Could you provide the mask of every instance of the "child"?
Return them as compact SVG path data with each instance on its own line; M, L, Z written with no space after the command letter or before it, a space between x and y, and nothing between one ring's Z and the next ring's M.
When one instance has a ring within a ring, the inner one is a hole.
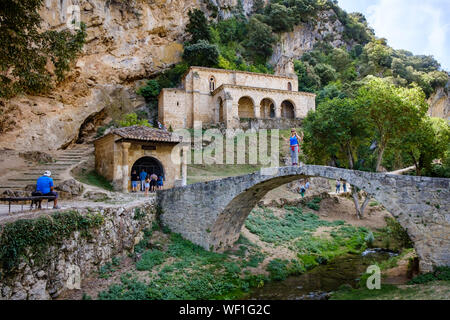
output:
M304 185L302 184L299 189L299 193L301 194L302 198L304 197L306 190Z
M157 184L157 188L160 190L162 190L163 184L163 179L162 175L158 177Z
M145 195L148 196L148 192L150 188L150 179L148 176L145 181Z

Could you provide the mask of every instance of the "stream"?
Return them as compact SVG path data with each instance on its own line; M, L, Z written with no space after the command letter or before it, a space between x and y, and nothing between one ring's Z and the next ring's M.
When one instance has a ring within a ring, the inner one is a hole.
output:
M275 281L267 283L262 287L253 289L245 298L259 300L315 300L328 299L329 292L337 289L342 285L347 284L355 288L360 277L374 261L379 262L386 260L398 254L391 251L377 248L365 250L361 255L350 254L335 258L333 261L325 265L321 265L301 275L291 276L282 281Z

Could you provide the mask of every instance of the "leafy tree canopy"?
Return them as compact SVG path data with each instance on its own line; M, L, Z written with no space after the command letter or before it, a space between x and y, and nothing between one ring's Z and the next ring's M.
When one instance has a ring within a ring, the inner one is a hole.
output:
M197 66L212 67L217 65L219 56L219 53L217 45L211 44L205 40L200 40L196 43L185 47L183 54L183 58L188 64Z
M191 43L196 43L201 40L211 41L211 35L207 20L204 14L201 10L194 8L196 9L188 11L189 21L186 27L186 32L190 34L192 38L191 39Z

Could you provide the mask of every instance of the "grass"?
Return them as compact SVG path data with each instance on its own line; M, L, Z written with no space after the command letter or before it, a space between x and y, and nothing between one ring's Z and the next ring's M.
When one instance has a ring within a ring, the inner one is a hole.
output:
M178 234L170 233L170 238L165 250L161 251L153 249L144 252L141 258L136 264L137 270L158 271L150 274L151 280L147 282L142 281L131 274L121 277L121 283L110 286L107 291L99 293L99 299L165 299L202 299L235 298L242 295L242 292L248 291L254 278L241 276L242 268L230 254L225 254L210 252L184 239ZM154 269L163 263L168 256L174 258L172 262L159 269Z
M83 183L101 188L108 191L113 191L113 187L111 183L105 178L99 174L94 170L90 171L85 171L83 170L80 174L76 176L76 179Z
M309 235L319 227L324 226L329 227L341 225L342 221L329 222L324 220L320 220L318 216L312 213L303 213L302 209L297 207L285 207L286 213L283 218L275 216L272 210L267 208L253 210L247 219L245 225L249 231L259 236L262 241L269 243L279 244L299 237Z

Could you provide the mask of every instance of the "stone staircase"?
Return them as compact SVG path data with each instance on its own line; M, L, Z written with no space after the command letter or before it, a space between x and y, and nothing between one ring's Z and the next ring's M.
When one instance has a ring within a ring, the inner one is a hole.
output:
M5 181L0 181L0 195L7 189L14 191L19 190L24 190L26 186L36 184L36 180L42 175L44 171L49 170L52 172L52 177L56 186L57 185L68 178L68 174L71 169L78 164L93 152L93 147L79 146L72 149L62 150L53 155L55 162L49 163L37 164L30 161L27 162L27 168L16 172L15 177L10 177Z

